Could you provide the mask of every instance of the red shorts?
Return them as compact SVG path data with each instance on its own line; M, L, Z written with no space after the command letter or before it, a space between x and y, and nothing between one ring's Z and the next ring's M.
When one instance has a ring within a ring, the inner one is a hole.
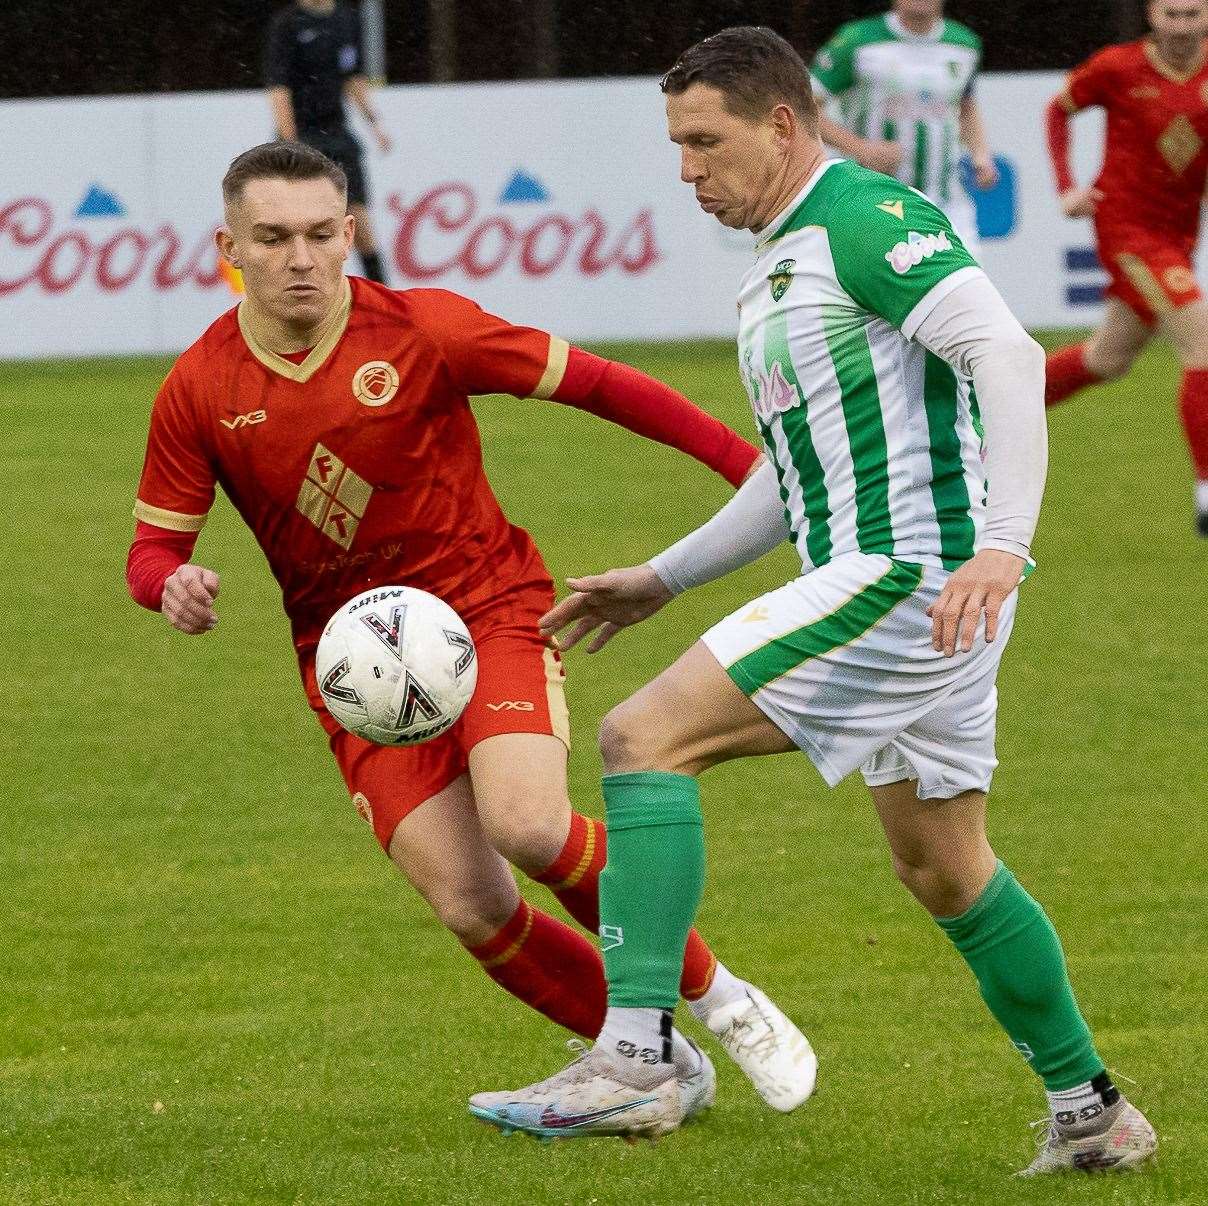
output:
M299 663L308 699L330 739L330 745L357 810L371 824L381 845L387 850L396 827L404 817L467 771L469 751L484 738L507 733L553 734L569 747L569 717L564 695L564 672L559 655L538 632L537 619L553 605L553 589L529 587L462 613L477 646L478 674L475 693L457 725L438 738L413 747L382 746L365 741L341 728L325 709L316 685L312 652Z
M1098 228L1099 256L1111 279L1105 295L1118 297L1147 324L1152 325L1161 317L1173 310L1199 300L1202 296L1191 263L1195 243L1173 236L1159 234L1139 228Z

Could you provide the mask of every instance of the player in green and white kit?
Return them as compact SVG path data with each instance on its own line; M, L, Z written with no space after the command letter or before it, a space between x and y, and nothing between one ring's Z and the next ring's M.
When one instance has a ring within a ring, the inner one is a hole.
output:
M833 100L839 111L839 122L822 113L819 123L822 140L851 159L920 190L943 209L971 253L977 254L975 212L970 198L960 182L957 169L961 144L968 148L978 188L990 188L997 182L997 171L989 151L973 85L981 57L981 40L970 28L943 16L944 0L895 0L890 12L844 24L818 52L810 69L819 100Z
M986 797L995 763L996 678L1039 510L1046 465L1043 352L1014 319L941 210L908 186L824 153L808 78L798 54L770 29L744 27L724 31L688 50L664 79L669 132L700 205L728 227L756 231L755 261L740 285L739 360L768 458L715 517L647 564L570 581L576 592L542 621L551 634L571 625L565 648L596 630L589 652L666 604L678 591L713 579L792 539L802 559L802 575L724 618L670 668L606 717L601 733L610 852L601 883L601 937L609 988L609 1010L596 1046L557 1075L518 1091L475 1095L471 1111L501 1127L542 1134L663 1134L682 1119L669 1045L680 963L703 884L704 845L697 775L733 757L803 750L831 786L858 768L870 789L899 877L947 934L974 974L986 1005L1044 1084L1052 1115L1048 1134L1028 1173L1129 1167L1156 1147L1153 1129L1111 1081L1073 996L1060 943L1044 911L996 856L985 835Z

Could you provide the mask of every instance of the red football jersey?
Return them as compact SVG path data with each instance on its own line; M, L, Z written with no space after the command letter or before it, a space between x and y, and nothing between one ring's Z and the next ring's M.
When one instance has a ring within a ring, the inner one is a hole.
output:
M548 398L561 381L569 350L567 343L540 331L508 324L454 293L438 290L395 291L354 278L331 325L299 365L267 349L241 306L219 318L177 361L155 400L134 516L152 525L182 531L199 531L221 485L261 545L278 580L299 649L314 644L331 613L348 598L374 585L397 581L428 590L461 610L510 588L549 582L548 573L528 533L508 523L484 474L479 433L466 396L494 392Z
M1105 194L1098 208L1096 222L1103 227L1141 227L1186 241L1195 241L1208 166L1208 59L1203 53L1191 71L1180 74L1161 60L1152 41L1147 39L1102 49L1071 73L1063 101L1070 112L1094 105L1106 109L1107 128L1104 164L1095 185Z

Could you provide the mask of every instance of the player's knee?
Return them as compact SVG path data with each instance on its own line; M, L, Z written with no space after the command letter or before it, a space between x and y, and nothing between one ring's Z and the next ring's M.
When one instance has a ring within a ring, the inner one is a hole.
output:
M503 927L516 911L517 895L513 893L486 890L480 886L472 888L466 886L459 890L454 885L446 885L425 894L425 898L439 921L464 945L472 947L486 942Z
M486 836L491 845L511 863L530 875L538 874L556 860L565 843L568 830L570 805L564 794L547 799L536 784L529 784L526 788L478 803L479 816Z
M635 697L613 708L604 718L600 728L599 745L606 773L621 773L640 770L663 769L659 764L658 735L661 729L655 720Z
M1127 373L1135 358L1135 352L1129 348L1091 346L1086 353L1087 366L1099 379L1107 381L1116 379Z
M953 868L943 863L929 859L924 852L912 852L905 856L893 854L894 871L900 881L933 917L955 917L966 910L968 893L964 877L954 872Z

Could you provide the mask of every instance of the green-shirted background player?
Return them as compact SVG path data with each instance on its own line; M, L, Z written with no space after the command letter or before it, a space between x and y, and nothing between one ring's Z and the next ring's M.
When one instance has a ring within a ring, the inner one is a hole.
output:
M663 80L669 135L681 150L681 177L722 225L756 233L753 264L739 286L739 361L767 458L714 518L645 564L570 581L575 592L541 621L548 634L569 628L564 648L596 631L590 650L664 606L680 590L712 580L791 540L801 557L802 574L723 618L668 669L609 714L600 729L610 850L600 883L602 944L610 1004L597 1045L553 1077L522 1089L471 1097L471 1112L498 1126L549 1136L613 1133L656 1135L676 1128L684 1115L669 1051L680 964L704 880L703 824L697 775L728 759L801 750L830 786L858 768L868 786L901 880L950 939L973 973L986 1005L1045 1088L1051 1123L1027 1174L1127 1167L1145 1160L1157 1145L1152 1126L1113 1084L1075 1000L1058 937L1044 911L998 858L986 835L987 794L994 766L998 667L1012 624L1045 479L1044 358L936 205L905 184L824 152L806 65L782 38L763 27L725 29L686 51Z
M982 54L981 38L966 26L943 16L944 0L895 0L889 12L842 25L817 54L811 68L818 100L835 100L841 120L835 121L823 111L818 125L823 142L864 166L892 176L924 193L944 210L972 254L978 255L974 207L957 174L962 145L968 150L978 188L992 188L998 177L973 89Z

